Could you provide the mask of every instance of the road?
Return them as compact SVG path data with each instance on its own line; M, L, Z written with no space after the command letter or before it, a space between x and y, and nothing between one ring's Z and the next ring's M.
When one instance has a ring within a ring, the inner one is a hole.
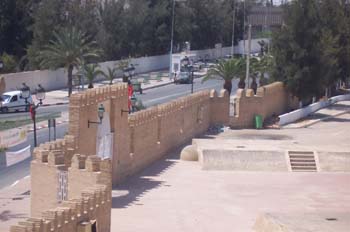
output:
M180 85L171 84L169 85L147 90L141 95L137 93L137 98L140 98L145 106L148 107L167 102L180 97L188 95L191 93L191 84L178 84ZM30 174L30 158L20 163L0 171L0 189L11 184L20 179ZM219 92L222 88L222 81L218 80L210 80L201 84L201 78L198 79L195 79L194 86L194 92L195 92L207 89L215 89ZM50 114L52 113L68 111L68 105L57 105L59 106L38 107L38 115L43 114ZM48 141L48 129L42 129L37 132L38 145ZM27 142L11 148L10 151L17 151L31 144L33 148L33 133L29 133ZM21 117L28 115L28 113L19 113L15 114L0 114L0 120L6 120L6 118ZM67 124L62 124L57 127L57 138L62 138L67 130ZM231 94L235 94L237 87L237 81L233 81L233 88Z
M17 164L4 169L0 169L0 189L1 189L12 184L16 181L30 174L30 160L32 159L26 159L26 160ZM13 147L8 150L10 151L17 151L26 147L29 145L31 145L33 151L33 132L29 133L28 134L27 142L25 142L19 145ZM46 128L47 129L42 129L37 131L37 136L38 144L44 143L48 141L48 129ZM63 138L67 130L67 124L62 124L57 126L56 131L57 138Z

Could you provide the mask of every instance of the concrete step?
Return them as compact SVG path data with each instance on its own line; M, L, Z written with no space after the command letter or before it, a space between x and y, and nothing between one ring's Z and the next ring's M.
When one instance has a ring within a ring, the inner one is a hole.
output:
M315 162L315 159L303 159L299 158L301 159L290 158L290 161L293 162L309 162L307 163L311 162Z
M291 167L291 170L294 172L317 172L317 168L315 158L314 153L309 151L290 151L288 152L289 156L289 159Z
M292 162L291 165L292 167L299 166L305 166L316 167L316 163L315 162L311 163L306 163L296 162L298 163Z

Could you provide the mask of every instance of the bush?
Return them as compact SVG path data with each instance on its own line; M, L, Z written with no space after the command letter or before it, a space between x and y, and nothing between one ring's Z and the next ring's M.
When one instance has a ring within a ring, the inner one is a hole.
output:
M2 60L3 64L3 68L0 71L2 73L9 73L14 72L16 71L17 63L15 57L11 55L6 54L8 53L3 53L0 60Z

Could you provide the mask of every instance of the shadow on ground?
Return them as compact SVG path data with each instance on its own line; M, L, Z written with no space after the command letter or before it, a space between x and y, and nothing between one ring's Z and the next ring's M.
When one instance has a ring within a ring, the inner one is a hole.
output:
M6 221L10 220L14 218L23 219L27 218L27 215L25 214L12 214L10 210L5 210L0 213L0 221Z
M161 186L167 186L166 183L167 182L155 180L153 178L160 175L167 170L176 163L179 159L179 155L181 151L188 143L181 146L177 149L169 153L169 155L154 163L139 173L129 178L123 183L114 188L112 192L112 208L125 208L133 204L138 205L138 200L148 192Z

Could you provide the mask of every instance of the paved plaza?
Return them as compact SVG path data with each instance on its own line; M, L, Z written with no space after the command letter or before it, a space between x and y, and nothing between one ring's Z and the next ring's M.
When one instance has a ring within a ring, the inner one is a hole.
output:
M279 215L319 215L324 218L325 223L334 223L329 227L336 231L348 231L343 228L350 228L350 220L342 220L341 215L350 213L350 174L338 172L327 173L255 172L213 171L202 171L198 162L188 162L179 160L179 150L163 160L158 162L140 174L132 178L113 191L112 222L112 231L130 232L135 231L230 231L251 232L258 216L262 213L268 212ZM324 121L307 128L301 129L264 130L260 131L252 130L230 130L215 137L221 139L237 139L243 142L258 140L289 141L312 149L349 150L350 113ZM326 218L338 218L339 222L326 221ZM305 227L316 228L317 226L305 223Z

